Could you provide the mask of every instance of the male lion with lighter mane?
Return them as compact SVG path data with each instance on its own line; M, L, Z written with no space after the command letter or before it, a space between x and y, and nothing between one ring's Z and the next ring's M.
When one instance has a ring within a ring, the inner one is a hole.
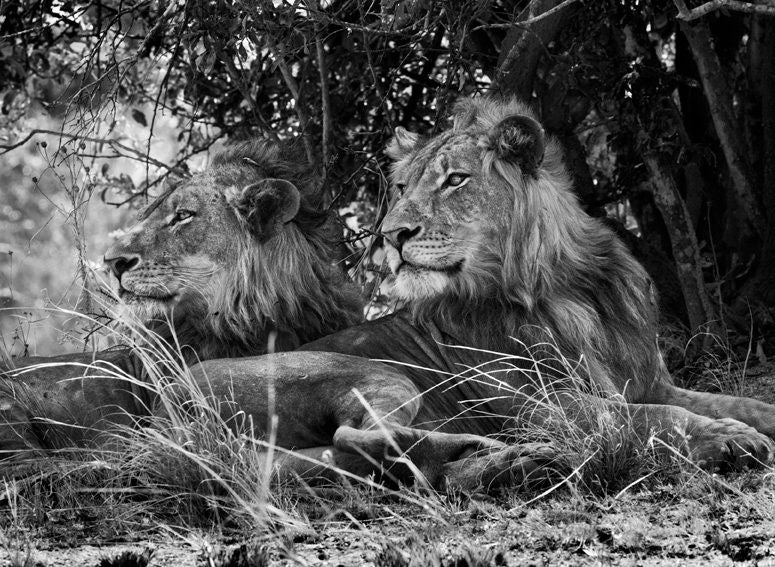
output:
M403 451L434 486L489 487L525 479L551 465L553 447L540 444L507 445L492 438L528 421L542 425L559 414L592 432L597 424L589 407L603 408L612 424L628 428L644 442L654 435L668 443L685 443L694 459L707 465L760 465L771 458L775 433L775 407L755 400L684 390L673 386L657 346L657 309L651 282L646 273L609 228L585 214L574 197L558 143L546 135L534 113L521 102L483 98L463 101L455 108L451 130L427 139L399 128L386 153L395 160L391 176L396 196L382 224L390 267L395 276L394 294L405 306L397 313L326 336L300 348L307 351L335 352L394 362L401 379L365 370L362 376L320 375L320 384L295 383L308 395L287 397L303 404L284 423L294 423L296 446L301 447L299 430L318 430L320 443L330 442L333 459L346 469L358 470L357 454L365 454L384 464L388 455ZM256 379L255 359L231 360L227 372ZM219 382L227 376L221 361L204 362L198 370ZM315 394L324 404L302 402ZM321 457L321 446L304 454ZM242 408L251 407L251 400L242 399ZM371 409L363 413L363 398Z
M397 196L381 227L395 280L394 293L407 307L396 314L336 333L303 347L395 361L424 397L410 423L415 427L489 435L502 432L511 417L542 419L542 412L504 391L526 392L539 381L535 370L543 368L544 380L556 380L556 401L584 428L584 394L564 395L563 391L579 390L578 382L562 383L563 374L570 367L593 390L615 397L604 402L613 418L630 421L644 440L654 433L668 441L676 431L683 431L693 457L712 466L719 463L754 464L770 459L775 435L775 406L744 398L690 391L673 386L657 346L657 312L652 285L645 271L609 229L583 212L574 195L558 143L545 134L533 111L521 102L481 98L461 101L455 109L452 129L428 139L399 128L386 152L394 161L391 178ZM348 430L340 446L376 444L373 434ZM540 362L533 347L549 341L554 345L539 350ZM507 360L495 353L514 355Z

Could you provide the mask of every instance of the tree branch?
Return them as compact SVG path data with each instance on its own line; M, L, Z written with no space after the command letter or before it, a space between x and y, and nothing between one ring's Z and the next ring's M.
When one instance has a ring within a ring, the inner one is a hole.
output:
M476 31L482 29L509 29L513 27L528 27L545 19L554 15L580 0L563 0L561 3L543 12L522 21L497 24L485 24L474 27L471 31Z
M59 131L44 129L32 129L26 136L14 143L4 145L0 145L0 155L7 153L23 145L37 135L50 135L71 140L77 140L101 144L105 144L118 154L122 156L147 162L157 167L167 169L173 169L166 164L149 156L143 151L137 150L126 145L114 139L107 139L88 136L83 136ZM110 156L98 156L104 158L112 156Z
M527 19L509 24L510 30L503 42L503 50L500 57L491 90L507 94L516 94L527 100L532 95L535 72L540 55L548 43L553 40L566 21L566 14L560 14L560 10L574 3L567 0L531 0ZM540 23L532 29L525 29L527 23ZM557 16L545 21L550 15ZM524 10L519 17L525 15Z
M761 3L755 4L738 0L712 0L690 10L686 5L684 0L674 0L674 3L679 12L678 18L685 21L690 21L698 19L714 11L721 9L726 9L746 13L758 14L775 16L775 3L767 0L762 0Z
M327 178L327 174L329 165L329 155L331 128L331 121L330 96L328 84L328 72L325 57L324 45L316 25L316 51L318 63L318 68L320 80L322 121L322 139L321 143L322 161L322 167L324 178Z

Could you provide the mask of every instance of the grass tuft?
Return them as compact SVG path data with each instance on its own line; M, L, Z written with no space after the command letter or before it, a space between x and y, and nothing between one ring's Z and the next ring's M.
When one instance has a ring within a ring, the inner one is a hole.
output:
M103 557L96 567L147 567L152 559L154 552L151 548L146 548L143 552L139 552L128 550L121 553L111 558Z
M268 549L264 546L242 544L234 548L214 547L209 547L204 550L197 559L197 565L204 567L268 567L270 564L270 555Z
M445 553L438 544L425 542L416 537L411 537L402 551L395 542L388 540L383 541L379 550L375 555L373 562L375 567L494 567L507 565L503 553L492 547L487 547L465 544L460 549L450 553Z

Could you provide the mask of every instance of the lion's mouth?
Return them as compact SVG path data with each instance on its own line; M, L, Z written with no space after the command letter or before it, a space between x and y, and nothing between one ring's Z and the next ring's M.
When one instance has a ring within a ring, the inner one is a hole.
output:
M403 272L411 274L426 272L436 272L451 275L458 273L462 270L463 260L457 261L451 264L443 265L423 265L410 262L403 260L399 266L396 274L400 274Z
M121 287L118 292L118 297L126 303L131 303L149 301L168 303L174 300L177 294L171 293L167 294L163 293L138 293L128 290L125 288Z

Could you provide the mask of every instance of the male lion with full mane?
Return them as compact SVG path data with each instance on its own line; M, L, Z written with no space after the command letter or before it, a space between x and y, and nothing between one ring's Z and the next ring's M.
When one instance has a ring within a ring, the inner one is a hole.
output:
M115 277L116 289L106 300L119 319L141 323L171 345L179 345L188 363L215 358L255 355L288 350L361 321L363 301L334 260L331 216L316 205L316 176L292 147L259 140L238 144L215 156L208 169L170 187L143 211L134 227L118 239L105 254L105 261ZM29 448L46 448L88 441L93 433L129 414L142 415L148 396L134 384L104 370L114 365L134 377L142 376L141 360L126 348L99 352L6 361L25 368L5 369L18 377L0 380L0 413L12 427L0 427L0 450L17 452ZM99 379L71 380L82 375L100 375ZM82 369L96 360L97 367Z
M363 303L354 286L346 281L346 275L335 263L331 217L316 206L316 177L292 148L260 140L238 144L215 156L207 170L170 188L143 211L137 224L106 251L104 259L117 280L121 311L128 311L138 320L167 336L170 331L169 320L180 344L191 348L199 360L221 357L236 357L288 350L361 321Z

